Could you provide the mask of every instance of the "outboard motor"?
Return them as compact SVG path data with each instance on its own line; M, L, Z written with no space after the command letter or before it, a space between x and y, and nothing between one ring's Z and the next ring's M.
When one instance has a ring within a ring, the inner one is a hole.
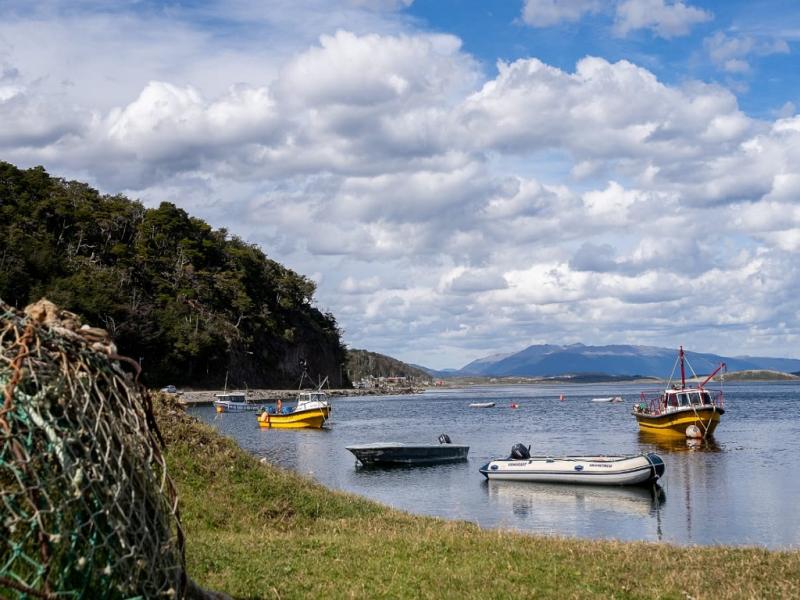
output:
M439 436L438 441L442 444L451 444L451 440L447 434L443 433Z
M526 446L521 443L516 443L511 450L511 458L521 460L530 458L530 446Z

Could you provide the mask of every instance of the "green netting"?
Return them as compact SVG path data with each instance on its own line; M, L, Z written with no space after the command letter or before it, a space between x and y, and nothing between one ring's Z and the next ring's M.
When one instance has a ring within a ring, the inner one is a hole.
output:
M121 366L129 359L117 356L115 347L103 330L81 326L76 317L43 300L20 312L0 302L0 387L3 403L0 409L0 596L24 598L141 597L185 597L187 588L184 566L183 541L174 489L166 471L148 394Z

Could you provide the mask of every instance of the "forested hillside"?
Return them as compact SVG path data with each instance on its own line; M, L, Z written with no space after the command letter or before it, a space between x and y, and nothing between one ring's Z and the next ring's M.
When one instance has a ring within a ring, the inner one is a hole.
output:
M428 382L432 380L431 375L420 369L414 367L391 357L381 354L358 349L347 350L347 368L349 379L355 382L367 377L377 378L382 377L406 377L416 383Z
M296 386L300 359L306 358L312 378L329 375L332 385L341 385L345 352L334 317L312 306L315 283L266 257L260 249L211 226L167 202L152 210L123 196L103 196L86 184L52 177L40 166L26 171L0 161L0 299L20 308L42 296L81 316L86 323L106 328L118 344L119 352L142 362L144 379L148 384L221 385L228 372L231 386Z

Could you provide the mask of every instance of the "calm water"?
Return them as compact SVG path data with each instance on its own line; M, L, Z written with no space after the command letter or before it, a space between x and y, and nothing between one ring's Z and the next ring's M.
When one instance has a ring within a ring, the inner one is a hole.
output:
M195 407L191 412L239 442L243 448L280 466L305 474L332 488L350 491L406 511L475 522L482 526L579 537L672 542L682 544L713 544L762 545L772 548L800 548L800 478L797 471L800 454L800 385L787 383L725 385L726 411L713 442L690 448L684 440L668 443L643 437L629 411L640 390L640 385L618 384L557 386L493 386L429 391L421 395L334 399L333 421L330 430L260 430L253 413L216 415L211 407ZM657 490L487 481L477 470L492 457L507 456L514 442L530 443L532 454L608 454L656 451L665 459L666 472ZM416 468L372 469L357 468L345 445L373 442L434 443L443 431L455 442L471 446L467 463ZM621 395L626 399L622 404L591 403L591 398ZM493 409L468 408L469 402L497 402Z

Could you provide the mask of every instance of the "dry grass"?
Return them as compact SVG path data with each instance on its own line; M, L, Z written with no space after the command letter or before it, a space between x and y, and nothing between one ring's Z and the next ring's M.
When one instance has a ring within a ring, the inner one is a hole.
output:
M480 529L474 525L406 514L349 494L333 492L309 480L259 462L205 425L198 424L174 406L160 409L159 420L169 444L168 459L170 471L178 487L187 539L187 561L190 575L203 585L243 598L699 598L800 598L800 552L772 552L757 548L695 547L686 548L660 544L590 541L536 536Z

